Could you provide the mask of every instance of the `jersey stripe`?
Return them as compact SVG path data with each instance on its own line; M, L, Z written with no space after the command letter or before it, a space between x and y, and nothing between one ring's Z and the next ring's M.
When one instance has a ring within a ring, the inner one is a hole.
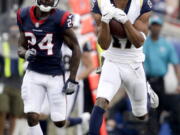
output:
M17 19L19 23L20 21L20 24L22 24L22 20L20 15L21 13L21 9L18 9L17 14Z
M140 0L140 8L142 8L143 4L143 0Z
M33 6L31 7L29 13L30 11L30 16L31 20L34 24L39 23L39 24L43 24L48 18L42 20L38 20L35 16L34 11L36 7L37 6Z
M97 0L99 9L101 10L101 0Z
M60 24L62 27L65 23L67 19L70 14L69 12L65 12L67 13L63 13L65 14L63 15L61 21L60 19Z

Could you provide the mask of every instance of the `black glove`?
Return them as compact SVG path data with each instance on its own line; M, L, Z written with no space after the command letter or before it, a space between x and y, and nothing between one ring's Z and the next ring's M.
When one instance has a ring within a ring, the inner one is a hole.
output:
M67 95L71 95L72 94L77 90L79 89L79 83L73 80L69 79L68 79L65 84L63 88L63 92Z
M32 48L32 49L27 50L25 54L25 59L30 62L34 62L36 58L36 54L37 56L36 50Z

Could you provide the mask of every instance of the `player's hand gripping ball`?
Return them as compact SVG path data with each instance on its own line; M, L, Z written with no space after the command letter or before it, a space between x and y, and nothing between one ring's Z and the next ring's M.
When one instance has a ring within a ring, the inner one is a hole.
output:
M101 0L100 6L101 8L101 12L102 16L101 21L108 24L111 19L113 18L114 14L114 5L109 2L111 1L107 0Z
M101 9L102 15L101 21L107 23L108 24L113 17L114 13L113 8L114 8L112 4L109 4L109 6L105 5L107 6L105 6Z
M127 36L124 28L122 23L119 22L114 19L112 19L109 24L111 34L120 38L126 38Z
M111 34L116 36L120 38L125 38L127 37L126 34L123 24L125 24L128 20L128 18L125 12L122 10L114 7L113 10L114 10L114 14L113 18L110 22L109 24L110 28Z
M71 95L72 94L77 90L79 89L79 83L73 80L69 79L68 79L65 84L63 88L63 92L67 95Z
M107 0L103 0L105 1L101 1L101 10L102 16L101 21L107 23L107 24L109 23L111 34L120 38L125 38L127 37L123 25L128 19L126 14L125 13L125 12L120 9L117 8Z

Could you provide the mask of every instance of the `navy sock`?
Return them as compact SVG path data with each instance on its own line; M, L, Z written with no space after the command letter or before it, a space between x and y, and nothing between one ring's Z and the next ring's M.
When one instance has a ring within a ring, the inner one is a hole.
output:
M90 124L89 131L89 135L99 135L99 131L101 127L103 119L103 115L105 112L105 110L97 106L94 106L93 110L91 114Z
M68 118L69 123L68 127L76 126L77 125L82 123L82 118Z
M48 123L47 120L40 120L40 124L42 131L44 135L48 135L47 134Z

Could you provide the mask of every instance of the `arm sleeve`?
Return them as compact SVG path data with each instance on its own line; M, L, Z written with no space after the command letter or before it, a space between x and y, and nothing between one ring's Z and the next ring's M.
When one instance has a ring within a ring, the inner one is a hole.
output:
M176 53L174 46L172 44L168 43L169 47L170 47L169 52L169 62L172 64L179 64L179 60L177 55L177 51Z
M141 10L141 14L140 12L141 15L145 13L150 12L152 9L152 4L151 0L143 0L143 4Z
M91 11L92 13L101 14L100 8L99 8L97 0L93 0L92 8Z
M62 30L64 30L69 29L73 27L73 16L70 12L66 11L67 12L64 12L60 20L60 26Z
M17 24L19 28L20 31L23 31L23 26L21 14L21 9L18 9L17 14Z

